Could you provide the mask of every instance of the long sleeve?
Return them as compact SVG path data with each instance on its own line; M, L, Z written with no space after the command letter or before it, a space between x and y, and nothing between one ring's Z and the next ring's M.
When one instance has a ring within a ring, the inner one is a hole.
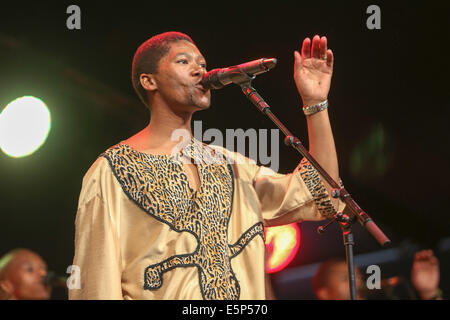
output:
M249 204L250 207L259 206L262 217L261 218L267 227L288 224L305 220L312 221L322 220L331 217L337 210L341 211L345 208L345 204L339 200L338 204L338 208L334 208L322 179L316 169L303 157L296 169L291 174L284 174L278 173L267 167L263 166L259 166L252 160L239 153L230 151L222 147L214 146L212 147L221 152L228 158L228 162L233 164L236 177L243 185L251 184L251 188L245 189L248 195L247 199L250 203L251 194L255 194L258 204Z
M255 161L248 158L239 153L230 151L222 147L212 146L215 149L222 153L228 158L228 162L233 164L236 177L245 185L247 181L250 183L252 191L246 190L249 194L255 192L262 217L261 218L266 226L274 226L288 224L295 222L300 222L304 220L313 221L321 220L332 217L336 210L341 211L345 208L345 203L339 200L338 204L338 208L334 208L321 177L315 168L304 157L300 162L296 169L290 174L284 174L278 173L267 167L263 166L258 166ZM249 204L251 208L257 204Z
M270 169L265 167L258 167L255 176L253 184L261 204L263 218L265 222L266 226L271 226L287 224L304 220L320 220L331 217L336 211L331 202L327 191L319 174L306 159L302 159L298 167L290 174L285 175L276 173ZM339 209L341 209L343 204L339 202Z
M104 185L108 183L109 177L105 177L105 171L97 162L84 178L75 223L75 254L73 264L79 267L81 277L80 282L82 288L69 290L69 299L123 299L121 284L121 258L117 216L113 215L114 210L110 208L111 199L108 199L108 187ZM106 197L108 202L102 199Z

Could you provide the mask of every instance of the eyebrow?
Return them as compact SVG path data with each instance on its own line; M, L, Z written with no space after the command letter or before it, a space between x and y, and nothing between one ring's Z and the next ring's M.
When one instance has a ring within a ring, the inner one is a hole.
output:
M177 53L174 57L175 58L179 56L180 55L193 56L189 53L185 52L179 52L181 53ZM202 55L198 55L200 56L196 56L205 61L207 60L202 56Z

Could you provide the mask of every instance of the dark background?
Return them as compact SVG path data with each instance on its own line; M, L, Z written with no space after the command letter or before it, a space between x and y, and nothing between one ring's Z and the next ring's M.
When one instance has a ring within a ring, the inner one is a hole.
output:
M142 42L157 33L175 30L190 34L207 60L209 69L237 64L263 57L278 58L278 67L256 79L253 84L272 107L274 114L307 145L307 126L301 110L301 100L293 80L293 50L299 50L303 38L326 34L335 57L329 113L333 128L340 166L340 174L347 189L362 208L367 211L403 254L396 262L382 270L382 277L400 274L408 275L415 250L431 247L441 262L441 288L450 290L448 246L443 245L443 239L450 236L449 204L449 94L448 85L449 63L449 3L419 3L400 1L394 3L357 1L353 2L258 2L220 3L164 2L158 5L154 1L98 2L3 2L0 11L0 110L17 97L30 94L40 98L50 107L52 126L47 142L30 157L15 159L0 153L0 255L15 247L25 247L37 251L57 274L64 275L73 258L74 222L82 177L99 154L109 147L141 130L148 123L148 113L135 94L130 81L131 62L135 51ZM194 116L202 121L203 129L276 128L242 94L236 85L212 93L212 108ZM283 299L310 298L280 285L283 274L345 253L338 224L331 226L326 234L319 236L314 230L323 223L305 222L301 224L302 238L298 254L286 269L272 276L276 294ZM354 228L356 241L355 254L360 255L384 250L358 223ZM283 145L280 133L280 172L287 173L295 168L300 159L299 154ZM375 3L381 7L381 30L368 30L366 7ZM81 9L81 30L68 30L66 7L76 3Z

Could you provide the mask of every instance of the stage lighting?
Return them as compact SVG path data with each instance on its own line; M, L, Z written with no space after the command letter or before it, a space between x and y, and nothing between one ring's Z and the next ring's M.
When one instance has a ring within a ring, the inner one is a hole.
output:
M50 113L45 103L40 99L30 96L24 96L14 100L6 106L0 114L0 149L6 154L12 157L22 157L27 156L35 152L45 142L51 127L51 120Z
M300 230L296 222L291 224L273 227L269 227L265 229L266 245L266 249L269 255L266 265L266 273L272 273L280 271L288 265L296 255L300 245Z

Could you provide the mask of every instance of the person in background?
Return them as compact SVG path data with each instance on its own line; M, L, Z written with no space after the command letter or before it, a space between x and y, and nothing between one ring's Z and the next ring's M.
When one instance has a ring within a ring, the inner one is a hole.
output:
M320 265L313 278L313 289L316 296L319 300L346 300L350 299L350 295L347 264L345 259L339 258L333 258L324 262ZM355 267L355 282L356 286L357 300L361 300L365 298L362 294L364 284L362 275L359 269Z
M28 249L14 249L4 255L0 258L0 300L46 300L50 299L51 291L50 287L45 284L45 278L47 275L47 264L38 254Z
M411 271L411 282L419 296L423 300L443 300L442 292L439 288L440 275L439 262L437 258L434 255L432 250L423 250L416 253Z
M347 266L345 259L331 259L322 263L313 278L313 289L316 296L319 300L346 300L350 299L350 295ZM411 283L416 291L419 298L423 300L438 300L442 299L442 292L439 288L439 283L440 273L438 260L434 255L432 250L423 250L416 253L411 271ZM357 296L357 300L369 298L365 295L369 290L365 289L362 275L359 269L355 267L355 275Z

